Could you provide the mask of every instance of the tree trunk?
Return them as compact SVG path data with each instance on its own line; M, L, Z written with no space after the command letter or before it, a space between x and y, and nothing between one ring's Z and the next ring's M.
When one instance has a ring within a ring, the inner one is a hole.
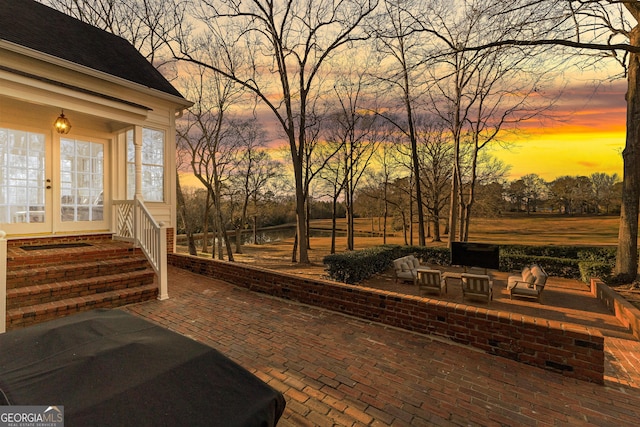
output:
M448 246L451 247L452 242L456 241L456 235L458 215L458 176L458 161L456 158L452 179L451 197L450 206L450 211L448 225Z
M257 215L254 215L253 218L253 244L256 245L258 244L257 231Z
M216 253L217 251L217 256L219 260L223 260L222 244L222 240L221 229L219 223L219 217L216 212L214 215L214 223L213 227L214 231L214 236L212 244L212 258L215 259L216 257Z
M337 216L337 199L335 196L332 201L332 219L331 242L330 254L335 254L336 242Z
M417 145L417 138L414 123L412 107L409 92L408 74L406 69L404 74L405 82L405 104L407 112L407 117L409 128L409 134L411 146L413 174L415 174L416 198L418 221L418 244L421 246L425 246L424 216L422 202L422 197L420 181L420 169ZM411 239L413 239L413 231L411 234Z
M291 262L296 264L297 260L298 240L298 233L297 231L294 237L294 240L292 254L292 258Z
M203 227L202 250L203 253L208 253L209 251L208 247L209 233L209 227L210 205L210 198L211 190L208 188L207 192L203 222ZM212 251L215 252L215 249Z
M387 244L387 234L388 214L388 206L385 200L385 206L383 216L383 230L382 228L383 236L383 244Z
M465 219L466 211L462 190L462 186L459 184L458 207L459 222L458 229L458 241L465 241L464 230Z
M305 200L304 187L302 184L302 162L301 158L296 158L293 167L296 184L296 223L297 227L296 232L296 238L294 246L294 254L292 262L296 262L295 250L297 249L298 253L300 256L299 262L305 264L309 264L309 258L308 243L304 240L308 240L307 229L307 213Z
M404 212L401 212L402 228L403 232L404 242L405 245L409 245L409 243L407 235L407 228L408 230L406 216ZM411 219L409 223L412 223ZM412 242L411 245L413 246ZM408 227L411 228L411 226Z
M345 202L347 221L347 245L346 249L351 251L354 250L354 217L353 208L350 189L347 187L345 195Z
M413 247L414 224L413 217L414 219L414 210L413 187L413 171L410 179L410 183L409 206L409 242ZM404 216L404 211L403 214L403 228L405 227ZM406 240L406 231L405 233L405 242Z
M242 245L243 229L241 225L240 227L236 227L235 232L235 253L238 254L242 254Z
M212 259L216 259L222 260L224 259L222 249L222 237L219 229L217 225L217 221L214 217L213 234L211 255L212 253Z
M310 242L310 228L311 230L310 221L310 206L308 194L309 194L308 188L305 192L307 196L305 196L305 209L306 229L306 233L304 241L307 249L311 249Z
M623 158L623 181L622 200L615 274L632 281L636 278L638 269L638 250L637 246L640 193L640 82L638 74L640 70L640 56L632 52L629 56L628 75L628 88L626 96L627 106L627 130L625 147L622 154ZM630 34L630 45L635 46L640 46L640 27L635 27Z
M227 234L226 229L223 225L221 231L223 238L228 257L228 261L229 261L233 262L234 260L233 252L230 241Z
M433 215L433 232L434 230L433 239L434 242L441 242L440 225L440 202L439 197L435 197L433 201L434 210Z

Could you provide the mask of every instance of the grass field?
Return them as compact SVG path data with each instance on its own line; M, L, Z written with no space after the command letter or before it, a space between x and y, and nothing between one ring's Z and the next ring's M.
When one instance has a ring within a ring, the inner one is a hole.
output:
M564 245L616 245L619 222L619 216L609 216L567 217L563 216L538 214L532 215L507 216L495 218L481 218L472 220L470 228L470 241L503 244ZM379 218L358 218L355 224L357 231L378 233L382 231ZM331 224L330 220L312 220L312 227L317 227L330 229ZM392 243L404 243L401 231L396 231L390 238ZM338 224L340 229L345 229L344 220ZM360 246L357 241L363 238L356 237L356 245ZM441 240L446 240L447 236L443 235ZM418 242L416 237L413 242Z
M472 221L469 241L502 244L561 245L617 245L619 217L612 216L569 217L546 215L508 216L499 218L479 219ZM243 245L243 254L234 255L237 261L275 269L313 276L323 276L324 270L322 259L330 253L331 238L327 237L312 237L310 245L309 256L312 266L291 263L292 256L293 238L259 245ZM358 218L355 224L358 235L355 239L356 250L383 244L378 218ZM387 244L405 244L401 231L388 234ZM331 220L313 220L312 228L331 229ZM346 237L337 237L336 242L336 252L343 252L346 247ZM443 234L441 242L435 243L428 240L427 245L446 246L447 236ZM337 227L341 230L345 230L346 226L343 219ZM185 248L179 248L178 251L185 252ZM414 237L414 245L419 240Z
M485 219L479 219L472 221L469 240L473 241L504 244L565 245L617 245L617 241L619 222L619 216L567 217L538 215L527 217L512 217Z

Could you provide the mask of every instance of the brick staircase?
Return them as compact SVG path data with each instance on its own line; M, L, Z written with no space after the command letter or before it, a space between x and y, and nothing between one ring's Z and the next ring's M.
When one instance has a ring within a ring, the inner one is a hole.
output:
M155 281L155 273L141 251L132 247L130 243L112 241L110 233L101 235L52 237L37 239L12 240L8 241L7 271L7 331L83 311L99 308L111 308L156 298L158 291Z

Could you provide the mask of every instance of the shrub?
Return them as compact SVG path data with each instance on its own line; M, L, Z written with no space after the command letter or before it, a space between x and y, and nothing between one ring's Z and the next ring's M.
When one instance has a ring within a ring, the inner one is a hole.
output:
M388 269L392 264L392 260L409 255L414 255L424 263L435 265L450 265L450 250L445 248L391 245L385 245L362 250L329 255L323 258L323 262L327 267L328 274L331 279L345 283L354 284L365 280Z
M579 263L580 275L581 280L587 283L590 283L591 279L596 277L601 279L606 282L608 281L611 275L612 271L612 266L610 263L596 262L590 262L584 261Z
M379 246L358 251L354 251L337 254L332 254L324 257L323 262L327 267L327 271L331 279L345 283L352 284L360 282L378 273L387 269L392 260L396 258L395 253L395 248L386 246Z

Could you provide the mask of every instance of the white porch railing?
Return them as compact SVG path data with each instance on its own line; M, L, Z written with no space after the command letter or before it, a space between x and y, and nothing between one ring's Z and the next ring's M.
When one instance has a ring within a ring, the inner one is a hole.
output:
M167 255L166 226L162 222L158 224L151 215L142 201L136 200L113 201L114 217L114 238L132 242L135 246L140 247L155 271L158 279L158 299L163 300L168 299L167 270Z

